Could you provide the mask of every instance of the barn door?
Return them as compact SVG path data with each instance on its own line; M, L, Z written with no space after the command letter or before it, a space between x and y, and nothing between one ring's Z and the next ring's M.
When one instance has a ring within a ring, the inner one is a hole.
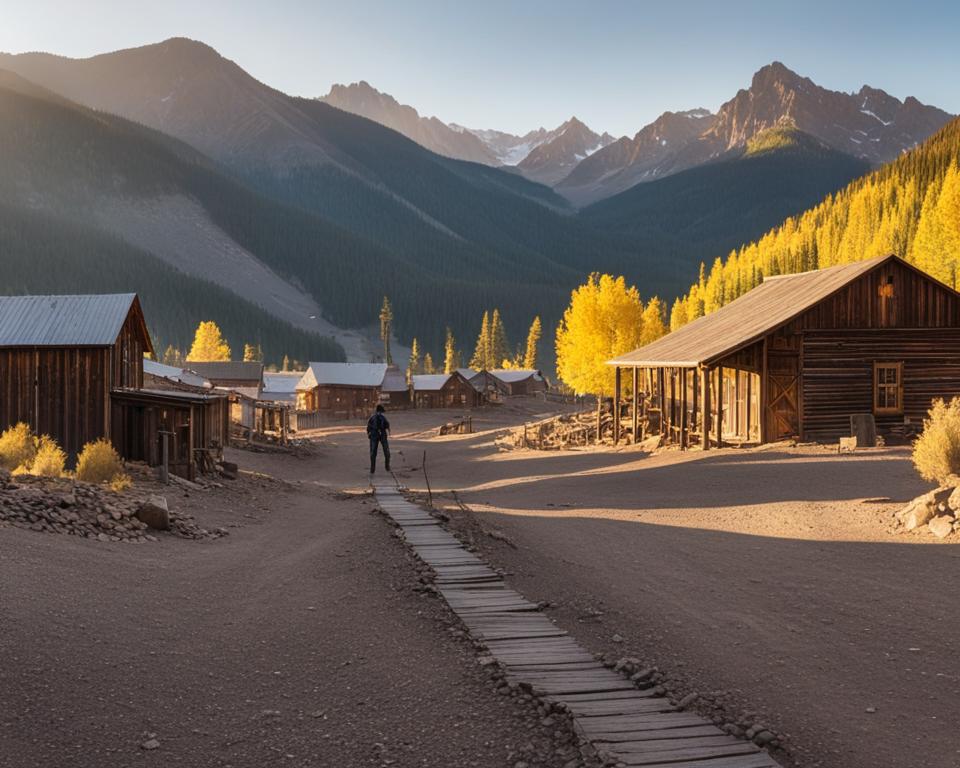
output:
M768 354L768 368L767 431L769 440L774 440L793 437L799 435L799 356L791 353L781 353L771 350Z

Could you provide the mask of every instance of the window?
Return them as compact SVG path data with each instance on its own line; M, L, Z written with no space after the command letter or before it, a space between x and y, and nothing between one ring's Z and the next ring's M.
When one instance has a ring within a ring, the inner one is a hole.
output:
M876 362L874 366L874 412L878 414L898 414L903 413L903 382L902 378L903 368L903 362L886 363Z

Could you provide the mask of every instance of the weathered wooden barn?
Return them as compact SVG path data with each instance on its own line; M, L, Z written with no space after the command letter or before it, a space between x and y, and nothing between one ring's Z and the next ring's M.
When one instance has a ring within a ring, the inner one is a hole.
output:
M416 408L470 408L480 406L483 402L483 396L459 371L448 374L435 374L413 375L412 380L413 401Z
M263 363L257 362L229 361L213 362L196 362L190 361L186 364L190 370L198 374L212 383L214 387L243 390L249 396L259 399L263 389L264 383L263 377L264 371Z
M960 396L960 294L894 255L807 273L768 277L758 287L707 316L698 319L644 347L609 362L616 368L616 403L625 389L630 389L632 424L625 429L641 439L647 422L667 440L685 447L698 443L703 449L726 443L763 443L788 438L824 441L850 434L851 415L872 414L880 434L907 435L919 429L933 399ZM621 422L615 419L615 440L620 438Z
M380 401L388 369L387 364L371 363L322 363L310 363L307 370L296 387L297 395L297 410L302 411L314 411L341 418L352 418L370 413Z
M0 430L21 421L29 424L35 433L50 435L71 455L76 455L87 442L112 435L112 394L119 390L141 388L143 384L142 355L153 350L140 304L136 294L111 295L39 296L0 297Z
M506 394L512 396L533 395L537 393L547 391L548 385L541 371L529 369L498 369L487 372L493 377L501 382Z

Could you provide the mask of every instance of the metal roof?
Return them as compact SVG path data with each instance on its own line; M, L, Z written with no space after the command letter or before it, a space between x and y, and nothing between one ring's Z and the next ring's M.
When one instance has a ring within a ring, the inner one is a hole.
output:
M297 386L303 375L303 372L264 372L263 376L264 386L263 390L265 394L295 394Z
M395 366L388 368L383 379L382 390L385 392L404 392L408 390L408 386L405 374Z
M188 361L189 369L214 382L219 380L261 382L263 378L263 364L259 362L227 361L207 362Z
M414 391L438 391L442 389L454 374L423 374L411 376Z
M354 363L310 362L306 372L296 386L296 390L308 390L320 385L332 386L380 387L383 383L388 366L381 363Z
M538 380L543 378L540 370L526 369L495 369L488 372L505 383L511 384L527 380L532 377Z
M136 298L136 293L121 294L46 296L0 296L0 347L113 346Z
M698 318L652 343L612 360L608 364L629 367L692 367L713 362L758 340L827 298L853 281L891 259L900 260L896 256L886 255L863 261L804 273L767 277L759 286L708 315Z
M194 372L189 370L161 363L145 358L143 362L143 367L144 373L188 385L208 389L212 388L212 384L206 379Z
M479 375L480 371L470 368L463 367L456 369L457 374L458 373L468 380L468 381Z

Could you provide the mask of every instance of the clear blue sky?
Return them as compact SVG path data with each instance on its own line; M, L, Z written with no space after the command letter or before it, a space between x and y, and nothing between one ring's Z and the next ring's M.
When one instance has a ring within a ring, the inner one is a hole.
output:
M0 50L11 52L41 50L77 57L184 36L203 40L268 84L295 95L324 95L332 83L365 80L425 113L449 122L521 132L540 126L553 127L574 113L597 130L630 135L665 110L704 107L714 110L748 82L754 70L775 59L828 88L851 91L867 83L901 98L909 95L960 114L960 3L937 0L912 2L779 1L747 2L647 2L535 0L467 2L463 0L314 0L233 0L85 0L0 0Z

